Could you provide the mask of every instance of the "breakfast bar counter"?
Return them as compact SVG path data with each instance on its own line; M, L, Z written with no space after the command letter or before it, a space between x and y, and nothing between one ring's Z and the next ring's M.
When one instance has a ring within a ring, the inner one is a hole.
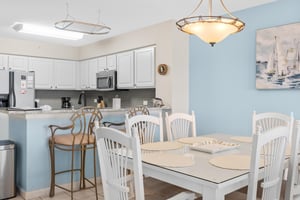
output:
M51 133L48 127L51 124L65 126L71 124L69 119L75 110L62 110L40 111L11 111L1 110L0 113L8 116L8 135L9 139L14 141L16 145L16 185L21 195L26 199L34 198L42 193L49 193L50 177L50 160L48 144L48 139ZM124 122L125 118L125 114L128 108L115 110L111 109L101 109L103 117L103 121L120 122ZM56 157L58 161L56 164L58 169L65 169L70 164L66 158L68 155L60 153ZM154 108L149 108L150 114L157 115L161 112L163 113L170 111L170 109ZM57 182L63 184L68 184L70 181L68 174L57 177ZM87 177L92 177L92 174L87 172L92 172L92 165L86 165ZM92 157L87 153L87 163L92 162ZM100 170L98 168L98 175Z

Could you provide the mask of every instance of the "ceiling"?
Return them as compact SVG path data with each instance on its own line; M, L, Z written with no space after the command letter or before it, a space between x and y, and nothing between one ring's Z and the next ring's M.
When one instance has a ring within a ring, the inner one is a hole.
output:
M41 41L67 45L76 47L85 45L125 33L149 26L172 19L177 20L187 16L196 6L199 0L114 0L27 0L1 0L0 11L0 37ZM52 26L57 21L65 19L67 12L66 6L67 2L69 6L69 14L77 20L92 23L97 23L99 19L99 10L100 12L100 21L112 28L111 32L106 35L85 35L83 39L76 41L71 41L59 39L55 39L39 36L34 36L14 31L10 26L15 22L24 22ZM224 0L225 4L230 11L235 11L275 1L277 0ZM213 1L213 14L219 14L224 13L218 1ZM203 4L200 8L198 15L207 15L207 0L204 0Z

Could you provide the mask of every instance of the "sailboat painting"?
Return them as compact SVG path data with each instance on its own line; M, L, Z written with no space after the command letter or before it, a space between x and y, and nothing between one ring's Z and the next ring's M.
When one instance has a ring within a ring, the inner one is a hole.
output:
M295 23L291 24L264 29L257 30L256 35L256 89L300 89L300 23Z

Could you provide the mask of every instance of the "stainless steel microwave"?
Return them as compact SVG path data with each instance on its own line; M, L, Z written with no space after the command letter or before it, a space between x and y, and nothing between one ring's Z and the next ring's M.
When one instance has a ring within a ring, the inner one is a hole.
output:
M103 70L105 71L101 71L96 74L96 82L97 90L102 91L112 91L116 89L117 78L117 74L116 70Z

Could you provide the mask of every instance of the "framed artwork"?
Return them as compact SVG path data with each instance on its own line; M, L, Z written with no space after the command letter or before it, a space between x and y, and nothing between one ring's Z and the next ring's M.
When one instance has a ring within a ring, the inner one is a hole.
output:
M256 35L256 89L300 89L300 23L294 23L270 28L257 30Z

